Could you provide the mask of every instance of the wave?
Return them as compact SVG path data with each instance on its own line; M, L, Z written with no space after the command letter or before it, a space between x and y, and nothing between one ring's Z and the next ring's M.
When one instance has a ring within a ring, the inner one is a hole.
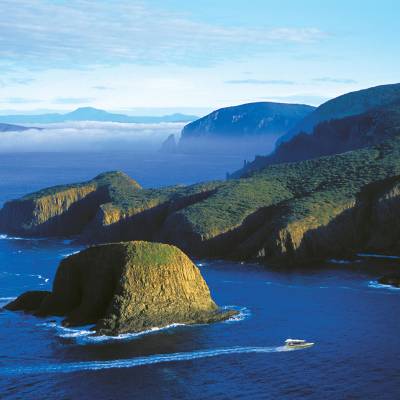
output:
M50 364L45 364L26 367L8 367L0 368L0 374L27 374L50 373L65 373L92 370L94 371L107 369L126 368L130 368L163 363L186 361L236 354L267 353L272 353L294 351L297 349L290 349L284 346L276 347L236 347L207 350L203 350L166 354L159 354L129 359L121 359L105 361L87 361L70 363Z
M25 277L29 277L36 278L45 282L46 283L48 283L50 279L41 275L42 274L34 274L18 273L6 271L0 271L0 277L2 276L6 276Z
M400 288L392 286L393 285L383 284L382 284L377 281L369 281L368 286L368 287L378 289L385 289L389 290L398 291L400 290Z
M238 308L240 307L234 306L225 306L221 308L224 310L235 310L239 312L238 314L234 315L225 321L222 322L224 323L239 322L244 320L251 316L251 312L248 308L244 307Z
M38 240L40 239L25 238L21 237L17 237L9 236L6 234L0 234L0 240Z
M335 264L350 264L353 262L349 260L339 259L330 259L329 258L328 263Z
M362 257L371 258L388 259L400 259L400 256L392 255L387 255L368 253L358 253L357 256Z
M62 326L61 323L62 318L56 318L50 322L40 323L36 325L56 330L56 335L61 338L68 339L74 339L76 343L82 345L113 341L119 340L126 341L138 338L145 335L152 334L179 327L184 327L195 326L199 324L191 324L191 325L180 323L175 323L162 327L154 327L140 332L132 333L128 333L111 336L105 335L97 335L93 329L94 325L90 325L72 328ZM231 323L243 321L251 315L250 310L245 307L229 306L224 306L222 310L237 310L240 312L221 323Z
M81 251L79 250L75 251L69 253L61 254L62 259L63 258L66 258L73 255L77 254Z
M4 306L10 302L16 299L16 297L0 297L0 308Z
M69 328L58 325L55 326L58 332L57 336L61 338L74 339L76 343L81 345L105 342L120 340L125 341L131 340L146 335L162 331L167 330L180 326L185 326L185 324L179 324L171 324L164 327L155 327L150 329L135 333L129 333L121 334L113 336L103 335L96 335L92 328L95 326L90 326L80 327L80 329Z

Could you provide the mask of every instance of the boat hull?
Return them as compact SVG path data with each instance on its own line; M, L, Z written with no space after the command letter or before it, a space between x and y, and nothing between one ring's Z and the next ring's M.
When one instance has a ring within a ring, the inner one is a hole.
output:
M286 345L284 346L288 349L302 349L311 347L315 344L313 343L303 343L305 344L291 345Z

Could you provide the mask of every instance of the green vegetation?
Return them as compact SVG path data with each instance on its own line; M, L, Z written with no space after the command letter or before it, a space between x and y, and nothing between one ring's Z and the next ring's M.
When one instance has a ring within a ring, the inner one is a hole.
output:
M287 239L290 246L300 246L304 234L328 225L346 210L354 206L358 194L367 184L400 174L400 136L372 147L295 163L272 165L241 179L203 183L186 187L178 186L156 189L140 189L136 183L124 174L115 172L103 174L88 183L107 188L108 196L91 203L82 202L78 213L62 209L59 213L63 218L60 224L54 226L47 223L48 219L38 217L28 209L25 213L28 219L22 221L27 227L30 219L34 220L37 226L44 226L43 234L49 236L58 234L57 227L71 226L71 221L76 221L75 233L81 233L86 241L151 240L172 243L193 254L222 256L238 251L241 257L253 255L269 240L269 251L273 253L275 244L285 249ZM44 190L30 196L39 197L62 190L58 187ZM18 221L12 220L11 229L18 232ZM4 208L2 212L11 218L14 214ZM65 188L77 187L80 185L72 185ZM49 209L56 207L51 202ZM98 214L100 206L102 211Z
M243 179L232 180L222 184L215 193L203 201L190 206L180 211L190 223L194 231L207 238L234 228L242 224L245 218L262 207L266 207L281 204L286 206L285 218L288 222L312 215L318 222L327 222L329 218L338 208L352 200L361 187L373 181L400 173L400 138L369 148L327 157L295 163L290 163L270 166Z
M73 189L77 189L92 186L97 189L102 188L108 188L110 196L113 200L123 203L128 203L132 195L136 190L141 188L139 184L124 173L117 171L111 171L99 175L92 180L80 183L64 185L59 185L48 188L26 195L17 201L35 200L42 197L54 195L58 193Z

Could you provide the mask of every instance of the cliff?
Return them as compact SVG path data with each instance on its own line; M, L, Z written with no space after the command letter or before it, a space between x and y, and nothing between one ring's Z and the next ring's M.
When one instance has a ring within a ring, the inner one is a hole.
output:
M53 236L74 235L80 233L84 226L95 216L100 205L108 202L117 197L122 201L141 187L136 182L123 173L117 172L110 172L98 176L90 181L78 184L58 186L27 195L17 200L6 202L0 213L0 229L13 234L29 236Z
M223 108L215 111L186 125L182 131L178 146L178 151L189 153L209 152L214 153L224 153L228 154L248 151L252 156L254 152L265 151L271 151L276 140L306 116L313 111L314 107L306 105L263 102L258 102Z
M339 119L364 113L375 108L389 105L400 101L400 83L394 84L382 85L361 90L344 94L326 102L321 105L308 115L291 129L280 139L280 143L286 141L300 133L311 133L316 126L322 122L334 119Z
M145 240L174 244L189 254L201 257L233 258L243 260L254 259L268 263L297 263L329 257L339 257L369 248L380 249L384 251L395 251L398 234L396 226L386 230L382 227L397 219L397 186L390 186L393 179L400 175L400 138L396 137L374 146L340 154L294 163L272 165L240 179L158 189L127 189L133 184L125 177L126 188L111 191L110 198L101 204L89 209L85 219L80 219L78 239L88 243L134 240ZM13 219L8 205L0 213L1 220ZM36 214L28 211L24 217L25 225L36 221ZM55 189L48 189L30 197L41 198ZM71 213L66 213L64 222L67 226ZM56 235L58 229L46 231Z
M265 156L257 156L253 162L248 163L241 169L230 175L230 178L235 178L243 176L250 172L262 169L269 165L287 162L295 162L319 157L327 155L337 154L377 144L381 142L400 135L400 102L388 106L380 107L359 115L338 119L323 122L317 125L310 134L302 133L285 142L281 143L272 154Z
M57 271L52 292L27 292L4 308L15 311L20 310L33 312L39 316L57 315L65 317L63 324L69 326L95 324L95 331L99 334L116 334L128 332L138 332L156 327L161 327L176 323L192 324L197 323L208 323L223 320L236 313L232 311L225 312L220 310L212 299L207 285L198 269L184 253L175 247L165 244L142 242L125 242L91 247L62 261Z

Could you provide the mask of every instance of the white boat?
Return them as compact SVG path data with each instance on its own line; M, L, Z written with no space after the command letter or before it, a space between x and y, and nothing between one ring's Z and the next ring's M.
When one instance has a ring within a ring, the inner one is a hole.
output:
M315 344L312 342L307 342L306 340L294 339L287 339L285 342L285 347L293 349L298 349L307 348L312 346Z

